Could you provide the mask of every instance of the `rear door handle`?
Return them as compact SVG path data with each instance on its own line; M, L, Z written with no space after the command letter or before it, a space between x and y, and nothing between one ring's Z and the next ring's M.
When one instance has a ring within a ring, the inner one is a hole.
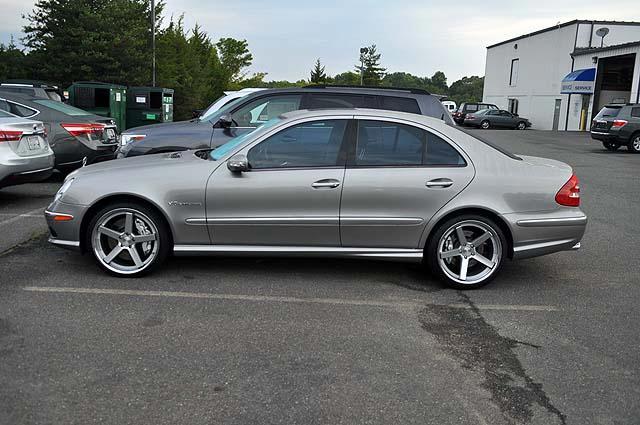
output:
M339 186L341 182L335 179L323 179L315 182L310 185L314 188L335 188Z
M434 179L426 182L426 186L432 188L430 187L437 188L435 187L446 188L452 186L454 182L451 180L447 178L437 178L439 179Z

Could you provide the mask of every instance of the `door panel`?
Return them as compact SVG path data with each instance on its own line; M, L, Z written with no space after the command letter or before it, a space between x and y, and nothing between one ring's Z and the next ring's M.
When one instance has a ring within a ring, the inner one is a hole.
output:
M343 185L340 213L340 227L342 246L348 247L416 248L426 224L436 212L465 187L472 179L474 172L472 165L450 144L434 133L401 122L377 120L359 120L357 126L357 141L348 163Z
M458 193L470 182L473 175L472 166L457 168L393 168L347 169L343 189L340 220L342 244L346 247L383 247L416 248L426 224L436 212ZM448 187L437 186L427 187L427 183L439 179L450 179L454 183Z
M261 170L242 173L232 173L223 165L217 169L211 178L207 190L207 218L212 244L257 245L299 245L340 246L338 219L341 185L344 175L344 168L322 169ZM325 183L332 180L338 183L321 187L313 188L315 182Z

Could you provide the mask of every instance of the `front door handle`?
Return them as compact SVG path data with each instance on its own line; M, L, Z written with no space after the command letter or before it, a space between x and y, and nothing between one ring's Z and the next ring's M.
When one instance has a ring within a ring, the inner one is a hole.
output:
M310 185L314 188L335 188L339 186L340 185L340 181L335 179L323 179L315 182Z
M434 179L426 182L426 186L431 188L432 187L436 188L434 187L446 188L452 186L454 182L451 180L447 178L437 178L439 179Z

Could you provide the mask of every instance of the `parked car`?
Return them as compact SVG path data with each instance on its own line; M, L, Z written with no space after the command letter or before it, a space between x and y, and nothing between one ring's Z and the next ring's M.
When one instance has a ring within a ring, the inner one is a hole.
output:
M464 120L464 125L477 127L485 129L494 128L507 128L523 130L531 126L531 122L527 119L511 113L505 110L488 109L484 109L473 113L467 113Z
M85 162L89 164L114 158L117 145L117 132L115 123L112 119L98 116L64 103L48 99L14 93L8 93L0 90L0 109L24 118L37 119L43 122L47 131L49 143L55 154L55 168L63 172L67 172L79 167Z
M453 101L447 100L445 100L441 102L447 111L449 111L452 115L457 109L457 104Z
M6 80L0 84L0 90L13 92L40 98L61 101L61 102L66 100L60 90L57 86L40 81L26 80Z
M457 111L452 114L453 120L459 125L463 125L467 113L474 113L484 109L492 109L496 110L500 109L494 104L484 103L474 103L462 103L459 107Z
M52 174L54 163L54 154L47 141L44 124L40 122L21 118L0 109L0 187L44 180Z
M271 89L250 93L226 105L222 109L204 114L198 118L186 121L139 127L123 132L118 158L148 154L194 149L212 148L222 145L232 138L250 131L269 120L289 111L304 109L345 108L363 107L408 112L435 117L453 125L451 117L436 97L423 90L413 89L369 88L357 86L310 86L303 88Z
M215 149L180 152L124 159L114 167L103 163L85 167L69 175L45 213L51 233L50 243L91 253L103 269L118 276L138 276L151 271L165 261L169 254L258 255L364 258L420 262L424 260L435 274L454 288L479 288L494 278L507 258L525 258L578 248L588 219L579 208L580 197L578 181L570 166L554 160L510 154L435 118L390 111L354 109L287 112ZM122 182L127 181L127 194L122 192Z
M198 117L202 115L210 115L222 108L224 106L232 101L245 96L250 93L265 90L264 88L244 88L237 91L224 91L222 96L214 101L210 106L203 110L194 111L195 114L194 117Z
M593 120L590 133L593 139L601 141L604 147L611 151L615 151L621 146L626 146L629 152L640 153L640 104L628 104L624 105L614 104L603 107Z

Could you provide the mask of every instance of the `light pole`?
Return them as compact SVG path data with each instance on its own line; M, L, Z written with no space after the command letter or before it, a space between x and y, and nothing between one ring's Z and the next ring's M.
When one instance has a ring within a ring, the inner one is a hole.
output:
M370 50L366 47L362 47L361 49L360 47L360 59L361 63L360 72L360 85L363 86L364 66L364 55L366 55L369 51Z
M155 87L156 85L156 59L155 24L155 0L151 0L151 13L152 45L152 86Z

